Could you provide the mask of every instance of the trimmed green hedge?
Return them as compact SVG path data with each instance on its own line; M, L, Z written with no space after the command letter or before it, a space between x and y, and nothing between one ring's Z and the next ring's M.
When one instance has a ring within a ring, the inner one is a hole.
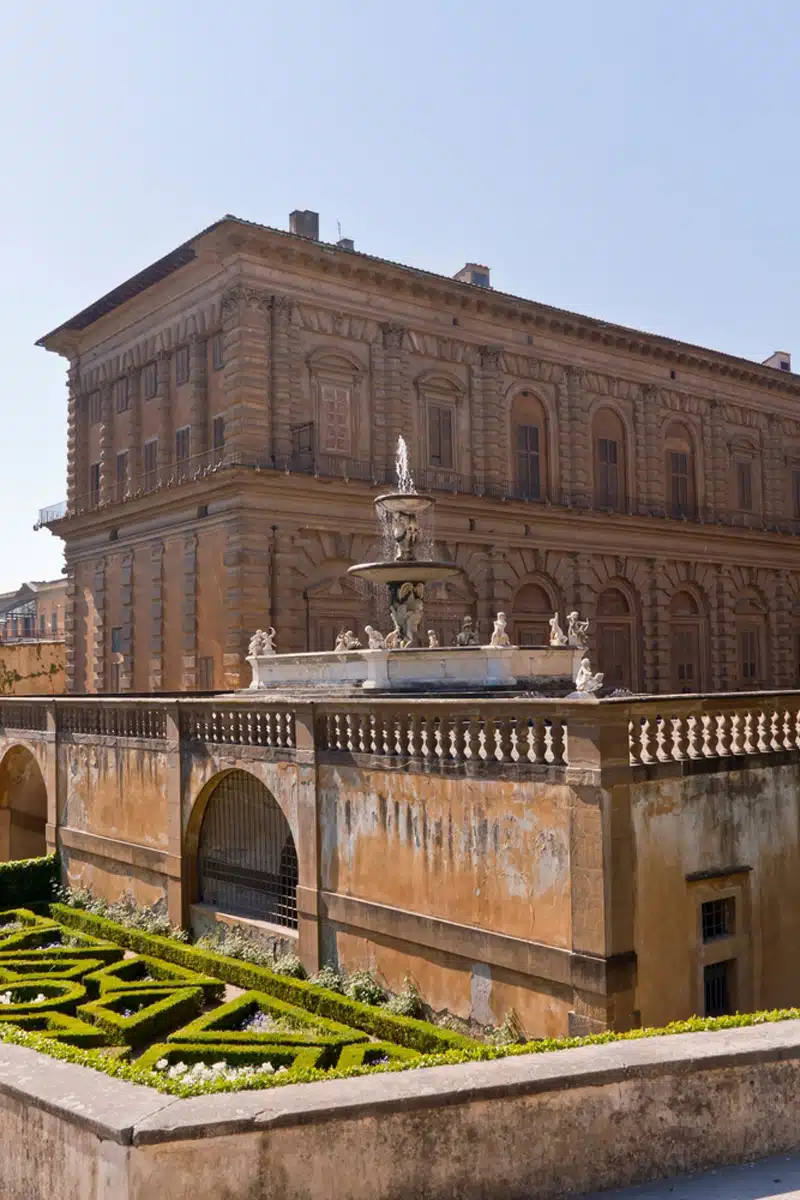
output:
M71 960L84 959L95 961L102 965L107 965L121 960L124 956L124 951L120 946L114 943L71 932L68 935L70 941L76 940L80 944L62 944L62 930L56 926L56 933L51 932L51 936L56 943L42 947L7 949L0 950L0 966L14 969L13 965L15 961L40 959L44 963L62 958Z
M370 1066L387 1061L399 1061L406 1062L419 1061L420 1055L415 1051L386 1042L369 1042L344 1046L337 1062L337 1070L346 1070L353 1067Z
M0 1023L6 1016L33 1014L48 1010L74 1014L77 1005L86 998L86 991L82 984L71 981L56 981L49 979L31 979L27 975L23 980L3 985L0 991L12 993L12 1004L0 1004ZM36 997L41 994L45 997L42 1001L36 1001Z
M0 962L0 992L6 989L1 985L11 982L25 982L32 977L38 979L79 980L85 984L84 976L101 968L103 964L97 959L77 959L73 958L47 959L20 958L9 962Z
M45 857L11 861L0 863L0 909L11 908L21 904L49 904L55 899L60 882L60 862L57 854L52 854Z
M256 1066L268 1062L273 1068L286 1067L288 1072L295 1070L324 1069L321 1064L335 1056L330 1048L322 1046L252 1046L248 1047L222 1043L211 1046L203 1044L176 1044L171 1043L153 1046L140 1057L137 1064L143 1070L153 1070L156 1063L164 1059L171 1065L181 1061L191 1065L196 1062L202 1062L210 1065L223 1060L231 1066Z
M20 1029L30 1032L36 1032L60 1042L78 1047L91 1048L103 1047L107 1044L107 1037L100 1028L68 1014L57 1012L48 1012L40 1014L21 1014L3 1018L3 1025L10 1024Z
M77 1012L99 1027L111 1043L139 1047L164 1037L178 1026L198 1015L202 1005L203 994L200 988L136 990L106 992L100 999L81 1005ZM122 1015L126 1009L142 1001L146 1002L129 1016Z
M6 936L2 930L10 924L20 924L31 927L58 928L57 924L49 916L37 914L27 908L19 907L0 911L0 938Z
M294 1044L341 1045L368 1041L368 1035L362 1031L352 1029L278 1000L263 993L250 991L202 1016L169 1036L168 1042L251 1044L273 1044L290 1045ZM295 1031L257 1032L243 1031L238 1027L258 1010L298 1026Z
M91 995L96 996L121 989L135 988L139 991L176 987L180 988L197 987L202 989L206 1001L218 1002L224 996L225 986L221 981L174 964L167 966L161 961L152 957L141 956L131 959L124 959L111 965L103 967L86 976L84 983Z
M50 906L53 917L68 927L90 931L95 935L113 940L129 949L161 958L199 972L214 976L241 988L264 992L281 1000L352 1028L362 1029L376 1038L426 1053L465 1049L479 1044L471 1039L423 1021L392 1015L383 1008L358 1003L342 995L290 977L277 974L264 967L257 966L159 936L145 933L84 911L57 903Z

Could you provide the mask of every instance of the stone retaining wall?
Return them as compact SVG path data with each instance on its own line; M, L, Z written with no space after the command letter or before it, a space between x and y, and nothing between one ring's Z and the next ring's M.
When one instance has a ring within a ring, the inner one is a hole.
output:
M289 1200L529 1200L567 1196L799 1149L800 1021L728 1031L657 1038L472 1064L181 1101L13 1046L0 1046L0 1196L13 1200Z

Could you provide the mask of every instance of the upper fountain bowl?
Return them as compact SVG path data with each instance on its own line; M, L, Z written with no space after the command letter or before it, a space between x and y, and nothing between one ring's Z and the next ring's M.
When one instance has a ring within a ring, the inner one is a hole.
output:
M433 497L414 493L394 492L378 496L374 502L377 509L381 508L392 514L398 513L418 515L432 507L434 503Z

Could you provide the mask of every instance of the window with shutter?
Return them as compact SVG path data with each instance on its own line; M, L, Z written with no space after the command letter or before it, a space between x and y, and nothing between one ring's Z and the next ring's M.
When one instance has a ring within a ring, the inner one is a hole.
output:
M672 515L677 517L689 515L689 458L685 452L673 451L670 455L670 474L671 508Z
M225 421L223 416L216 416L212 422L212 450L216 458L219 458L224 450L225 444Z
M145 400L153 398L156 394L157 390L157 363L151 362L144 367L142 374L142 385L143 395Z
M128 467L128 450L117 453L116 460L116 487L118 500L124 499L127 491Z
M429 405L428 409L429 427L429 458L431 466L446 470L452 470L454 466L454 453L453 438L454 414L452 408L435 405Z
M158 454L158 439L154 438L145 442L144 447L144 482L145 490L152 490L156 485Z
M352 448L351 421L351 387L324 383L321 386L320 403L322 431L322 452L350 456Z
M538 426L526 425L517 425L516 430L517 454L517 484L521 495L528 499L539 499L541 495L540 452L540 432Z
M752 489L752 465L750 461L738 461L737 466L738 502L740 510L747 511L751 511L753 506Z
M117 413L125 411L129 408L129 382L126 376L115 381L113 388L113 393Z
M175 361L176 384L181 385L187 382L189 378L189 346L181 346L176 350Z
M211 341L212 363L214 370L221 370L224 366L224 353L223 348L222 335L218 333L214 335Z
M101 466L99 462L95 462L90 465L90 485L91 503L94 507L99 503L100 495L100 488Z
M89 394L89 420L91 424L98 423L101 419L102 410L101 405L101 392L98 390Z
M616 440L607 438L599 438L597 444L598 468L598 507L617 509L619 504L618 444Z
M753 684L758 680L760 673L759 635L757 629L742 629L740 633L739 640L740 644L741 676L744 684Z
M190 427L186 426L176 430L175 438L175 451L176 463L180 465L185 465L190 456Z

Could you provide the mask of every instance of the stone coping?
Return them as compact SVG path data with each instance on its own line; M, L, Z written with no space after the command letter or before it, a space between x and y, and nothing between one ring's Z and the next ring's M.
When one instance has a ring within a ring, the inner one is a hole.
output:
M26 1047L0 1043L0 1094L46 1111L118 1144L135 1146L328 1123L362 1114L375 1118L399 1111L405 1112L468 1104L480 1101L604 1086L628 1080L800 1059L800 1020L792 1020L729 1030L672 1035L469 1063L278 1087L257 1091L219 1094L180 1099L82 1067L57 1060Z

